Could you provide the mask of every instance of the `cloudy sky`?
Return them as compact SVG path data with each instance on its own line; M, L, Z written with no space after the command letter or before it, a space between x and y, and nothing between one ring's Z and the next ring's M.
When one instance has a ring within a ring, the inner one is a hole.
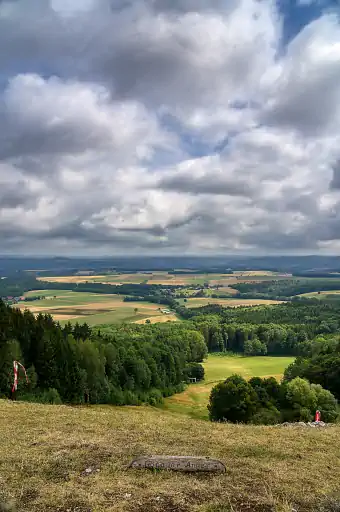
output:
M340 249L340 13L338 0L0 0L0 254L112 255L117 254L217 254L337 253Z

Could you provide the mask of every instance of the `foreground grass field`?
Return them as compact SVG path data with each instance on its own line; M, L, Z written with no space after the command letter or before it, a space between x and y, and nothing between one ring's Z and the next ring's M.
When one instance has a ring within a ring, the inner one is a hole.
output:
M283 375L285 368L295 359L292 357L276 357L264 356L254 357L232 356L218 355L210 354L204 364L205 372L205 381L195 384L189 385L183 393L177 394L166 399L163 407L167 410L188 415L193 418L208 419L208 414L207 405L212 387L217 383L236 373L241 375L247 379L254 376L265 377L273 376L279 380Z
M177 317L164 315L160 312L160 305L146 302L124 302L124 296L104 294L98 294L77 292L62 290L41 290L39 291L29 292L25 295L29 297L38 296L44 296L45 299L22 303L15 306L21 309L29 309L34 313L49 313L62 324L68 321L72 323L79 322L85 322L92 326L97 324L128 322L143 322L148 319L152 322L155 316L160 321L164 321L163 316L169 320L177 320Z
M77 408L17 403L0 400L0 501L11 501L17 512L269 512L334 512L339 510L340 428L313 429L241 426L208 423L148 407L120 407L100 406ZM142 454L192 455L218 458L226 464L227 472L221 475L142 471L127 469L133 458Z

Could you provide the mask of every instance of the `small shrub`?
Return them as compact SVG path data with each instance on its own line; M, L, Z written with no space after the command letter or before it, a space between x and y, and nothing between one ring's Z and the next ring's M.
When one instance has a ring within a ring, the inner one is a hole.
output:
M204 379L204 377L205 373L203 365L199 363L188 363L185 369L185 375L187 379L192 378L196 378L197 381L200 381Z
M109 403L113 405L121 406L124 405L125 402L124 401L125 399L123 391L119 388L115 388L113 386L110 390L109 397Z
M154 389L150 391L147 402L152 406L156 406L162 403L163 401L163 397L161 393L158 389Z
M129 390L127 390L123 393L124 397L124 405L141 405L141 401L139 400L138 396L131 391Z
M271 407L273 408L263 408L259 410L254 415L252 418L251 422L254 424L261 425L259 424L268 425L274 425L280 423L281 417L279 410L275 407Z
M40 396L40 401L43 403L58 405L62 404L62 401L57 390L54 388L49 388L49 389L42 392Z

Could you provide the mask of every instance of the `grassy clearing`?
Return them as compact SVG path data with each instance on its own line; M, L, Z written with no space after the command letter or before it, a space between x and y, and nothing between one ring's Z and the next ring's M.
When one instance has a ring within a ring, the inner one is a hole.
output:
M62 324L68 321L72 323L79 322L85 322L92 326L107 323L136 322L158 317L159 321L164 321L163 316L169 321L173 320L172 315L162 315L159 310L161 306L157 304L145 302L124 302L124 296L116 295L87 293L59 290L43 290L36 292L28 292L27 296L44 295L46 299L22 303L15 306L21 309L29 309L34 313L49 313Z
M278 304L283 302L281 301L270 300L262 299L242 299L232 298L228 299L224 298L217 298L204 297L200 298L189 298L186 303L183 298L180 300L181 304L187 305L185 307L192 308L204 306L211 304L218 304L227 307L254 306L261 305Z
M26 307L31 309L36 308L54 308L66 306L71 306L89 304L113 302L121 302L124 296L105 294L98 294L86 292L78 292L59 290L48 290L48 294L44 289L38 292L34 292L33 296L38 295L47 297L46 299L38 300L31 302L25 302L18 305L21 309Z
M339 510L339 485L340 427L334 427L323 430L310 429L240 426L208 423L148 407L117 407L101 406L77 408L29 404L0 401L0 474L1 480L0 499L15 502L17 512L251 512L290 512L294 510L301 512L329 512ZM218 458L225 463L228 472L218 475L190 474L170 472L129 470L127 466L134 457L144 454L192 455ZM88 468L94 470L89 475L84 471Z
M265 377L274 376L278 379L282 378L285 368L295 359L291 357L272 357L266 356L252 357L216 355L210 354L204 364L205 372L205 381L195 384L189 385L184 392L165 399L165 409L179 413L188 415L193 418L208 419L207 405L212 387L218 382L223 380L235 373L239 374L248 379L254 376Z

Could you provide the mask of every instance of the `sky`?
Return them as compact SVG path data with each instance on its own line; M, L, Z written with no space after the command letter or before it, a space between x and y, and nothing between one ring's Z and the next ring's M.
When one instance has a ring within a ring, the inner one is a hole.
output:
M79 255L204 254L337 254L340 249L340 5L338 0L0 0L0 254Z

